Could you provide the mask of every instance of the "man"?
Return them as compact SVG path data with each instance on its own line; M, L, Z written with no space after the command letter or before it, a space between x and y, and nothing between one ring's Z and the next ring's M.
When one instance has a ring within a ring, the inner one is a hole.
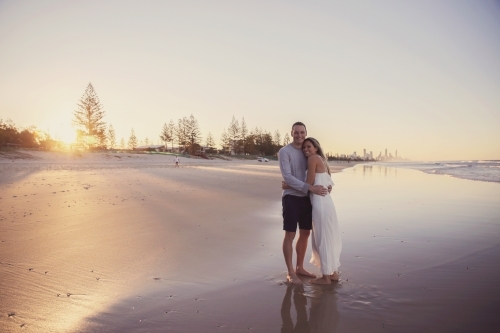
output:
M302 151L302 145L307 133L306 126L301 122L297 122L292 125L291 135L294 141L280 149L278 155L280 168L284 181L290 188L284 189L282 196L283 216L283 228L285 231L285 235L283 243L283 252L288 272L287 279L291 284L303 284L297 275L299 274L314 278L316 276L304 269L303 264L309 236L312 228L312 208L309 196L309 192L324 196L329 190L320 185L313 186L304 182L306 176L307 160ZM299 226L299 236L296 243L297 263L295 270L292 263L293 253L293 241L296 235L297 223Z
M176 155L174 159L174 160L176 167L179 167L180 160L178 156Z

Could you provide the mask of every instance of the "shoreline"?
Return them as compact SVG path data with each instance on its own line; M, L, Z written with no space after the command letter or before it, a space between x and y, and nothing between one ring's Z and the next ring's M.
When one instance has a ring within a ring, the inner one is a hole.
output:
M389 167L412 169L429 174L448 176L454 178L475 181L479 181L496 183L500 183L500 161L494 160L480 160L476 161L451 161L429 162L380 162L373 165L391 166Z
M12 170L16 171L27 170L41 171L44 170L80 170L96 168L102 169L125 168L174 168L175 164L173 159L175 155L161 154L135 153L85 152L43 151L27 150L25 151L11 151L7 154L0 154L0 166L5 170ZM180 167L207 166L224 166L249 164L257 166L277 166L277 161L271 160L268 162L260 162L250 159L242 159L235 157L228 159L217 158L213 159L206 159L194 157L187 158L180 155ZM349 163L345 162L328 161L332 174L348 168L365 162L353 162Z

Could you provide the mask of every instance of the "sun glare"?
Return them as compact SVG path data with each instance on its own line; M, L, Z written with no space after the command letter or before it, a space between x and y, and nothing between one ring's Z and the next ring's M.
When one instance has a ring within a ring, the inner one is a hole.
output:
M71 119L66 115L62 116L59 116L52 119L48 120L45 124L41 129L46 132L50 135L52 139L62 142L69 145L76 142L76 132L71 123Z

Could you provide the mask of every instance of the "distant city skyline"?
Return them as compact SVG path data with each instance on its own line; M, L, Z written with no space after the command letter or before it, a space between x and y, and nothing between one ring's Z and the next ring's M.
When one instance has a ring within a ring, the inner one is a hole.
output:
M123 0L72 2L57 0L40 1L0 1L0 119L10 119L20 127L35 126L67 142L74 132L71 123L76 104L90 81L93 85L106 111L105 121L114 126L118 143L122 137L127 140L133 127L139 140L148 139L156 143L163 124L193 114L198 120L203 139L211 132L217 144L232 118L245 119L249 129L259 127L272 133L278 129L282 136L289 134L292 122L301 121L307 125L308 134L318 139L326 151L334 153L361 151L366 147L376 155L388 148L414 160L461 160L500 159L500 66L500 4L496 1L457 2L449 0L434 2L369 1L347 2L325 1L307 2L149 1L139 2Z

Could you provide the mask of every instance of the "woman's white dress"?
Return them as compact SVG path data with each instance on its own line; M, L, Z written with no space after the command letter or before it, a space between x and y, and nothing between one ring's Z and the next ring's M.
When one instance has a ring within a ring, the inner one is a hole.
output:
M341 237L335 207L332 198L329 193L325 196L310 194L310 198L312 206L312 218L313 222L312 243L312 257L310 262L320 268L322 274L329 275L338 270L340 263L339 259L342 246ZM322 185L326 187L330 185L334 185L330 175L326 172L322 173L316 173L315 178L314 185Z

